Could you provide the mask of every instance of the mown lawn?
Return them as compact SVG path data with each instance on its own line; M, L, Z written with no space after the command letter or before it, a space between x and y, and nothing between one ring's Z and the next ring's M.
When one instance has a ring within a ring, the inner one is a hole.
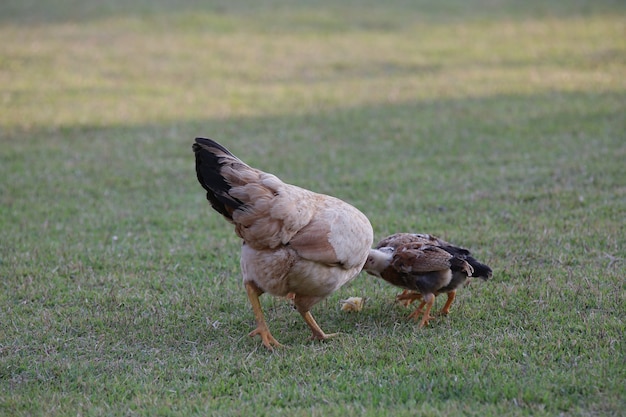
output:
M0 6L0 414L13 416L120 415L450 416L594 416L623 415L625 407L626 231L626 5L620 1L345 1L135 1L5 1ZM494 269L494 278L460 290L450 315L421 330L405 319L409 311L393 302L398 290L364 273L312 310L323 330L343 335L323 343L309 341L306 324L284 299L261 297L273 336L290 348L271 353L247 334L255 324L239 274L239 242L229 224L211 210L196 179L191 144L197 135L215 138L248 163L292 183L348 200L370 217L377 239L398 231L431 232L468 248ZM340 311L339 300L354 295L369 297L364 310L356 315Z

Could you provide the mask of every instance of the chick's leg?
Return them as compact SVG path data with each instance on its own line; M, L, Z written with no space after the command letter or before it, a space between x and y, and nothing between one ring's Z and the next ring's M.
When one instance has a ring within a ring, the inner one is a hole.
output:
M256 329L249 333L250 338L258 335L261 337L263 345L268 349L273 350L272 345L279 347L283 346L271 335L264 318L259 299L259 296L264 293L257 285L252 282L246 282L245 286L249 300L251 304L257 325Z
M424 301L422 301L418 307L410 314L409 314L408 318L412 318L416 320L417 321L419 317L423 312L423 307L425 306L426 302Z
M434 303L435 298L434 294L425 294L423 300L426 304L426 308L423 314L422 320L421 321L418 328L422 328L428 324L429 320L433 318L430 314L431 309Z
M418 327L422 328L423 327L428 324L428 321L434 318L430 314L430 312L434 303L435 298L434 294L427 294L423 296L422 301L418 307L414 312L409 315L409 318L418 319L420 315L423 315ZM424 306L426 306L426 310L422 310Z
M402 293L396 296L396 300L406 307L407 307L416 300L423 298L421 293L405 289Z
M454 290L447 293L447 299L445 304L441 310L441 314L445 315L449 314L451 304L452 304L455 298L456 294L456 290Z

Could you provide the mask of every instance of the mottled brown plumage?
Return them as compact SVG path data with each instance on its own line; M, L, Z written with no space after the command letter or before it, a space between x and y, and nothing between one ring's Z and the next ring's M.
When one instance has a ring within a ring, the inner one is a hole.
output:
M331 336L322 331L309 311L311 307L356 276L361 270L373 241L373 231L368 219L357 209L341 200L284 183L274 175L249 167L218 143L209 139L197 138L193 146L196 158L196 171L199 182L207 193L207 197L213 208L235 226L235 231L243 240L241 263L244 284L258 325L250 335L260 335L265 346L269 348L280 345L269 331L260 306L259 296L265 292L278 296L291 296L295 306L311 329L314 339L325 339Z
M396 286L404 288L404 292L398 295L397 299L407 305L418 299L422 300L421 305L410 315L416 319L423 313L420 327L425 326L431 318L430 313L435 297L444 292L449 296L441 312L447 315L458 289L472 276L488 279L492 274L491 268L477 261L467 249L461 248L429 234L398 233L383 239L372 249L364 267L365 272L379 277ZM422 311L425 305L427 310Z

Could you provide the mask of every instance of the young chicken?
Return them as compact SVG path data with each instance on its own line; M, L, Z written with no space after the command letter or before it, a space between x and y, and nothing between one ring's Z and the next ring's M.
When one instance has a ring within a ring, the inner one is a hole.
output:
M467 249L461 248L429 234L397 233L382 240L373 248L363 269L370 274L380 277L392 284L406 289L396 298L407 305L418 299L422 300L421 305L409 316L417 319L423 313L420 327L425 326L431 318L430 313L435 297L442 293L446 293L448 298L440 313L448 314L456 295L456 290L465 283L472 276L481 278L486 280L492 276L492 271L490 267L477 261ZM422 311L425 305L427 310Z
M258 296L266 292L276 296L291 296L296 308L312 331L312 338L322 340L334 336L323 332L310 313L311 307L352 279L362 270L373 241L373 229L367 217L354 207L336 198L284 183L274 175L250 167L213 140L197 137L193 147L196 159L196 169L198 180L207 193L207 197L213 208L235 226L235 231L243 240L241 263L244 284L258 326L249 335L259 335L267 349L281 345L271 334L264 318Z

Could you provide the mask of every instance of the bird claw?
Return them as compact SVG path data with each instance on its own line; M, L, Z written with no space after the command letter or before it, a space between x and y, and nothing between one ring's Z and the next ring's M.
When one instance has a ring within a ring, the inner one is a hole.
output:
M424 316L423 316L418 327L422 328L426 326L430 320L435 319L435 317L429 314ZM419 320L419 316L425 311L418 309L414 311L406 318L410 319L414 319L415 321Z
M429 320L436 318L432 316L427 316L429 317L424 317L418 326L420 328L422 328L429 324Z
M326 334L322 332L323 333L313 333L313 334L310 338L310 340L327 340L327 339L335 337L341 334L340 332L333 333L329 334Z
M396 301L404 307L408 307L415 301L412 299L406 299L396 298Z
M411 319L417 320L419 317L423 312L423 311L418 309L410 313L407 317L409 319L413 318Z
M263 345L269 350L273 350L273 346L280 348L286 347L280 343L271 335L270 331L266 328L261 327L257 327L256 329L250 332L248 336L253 337L257 335L261 337Z

